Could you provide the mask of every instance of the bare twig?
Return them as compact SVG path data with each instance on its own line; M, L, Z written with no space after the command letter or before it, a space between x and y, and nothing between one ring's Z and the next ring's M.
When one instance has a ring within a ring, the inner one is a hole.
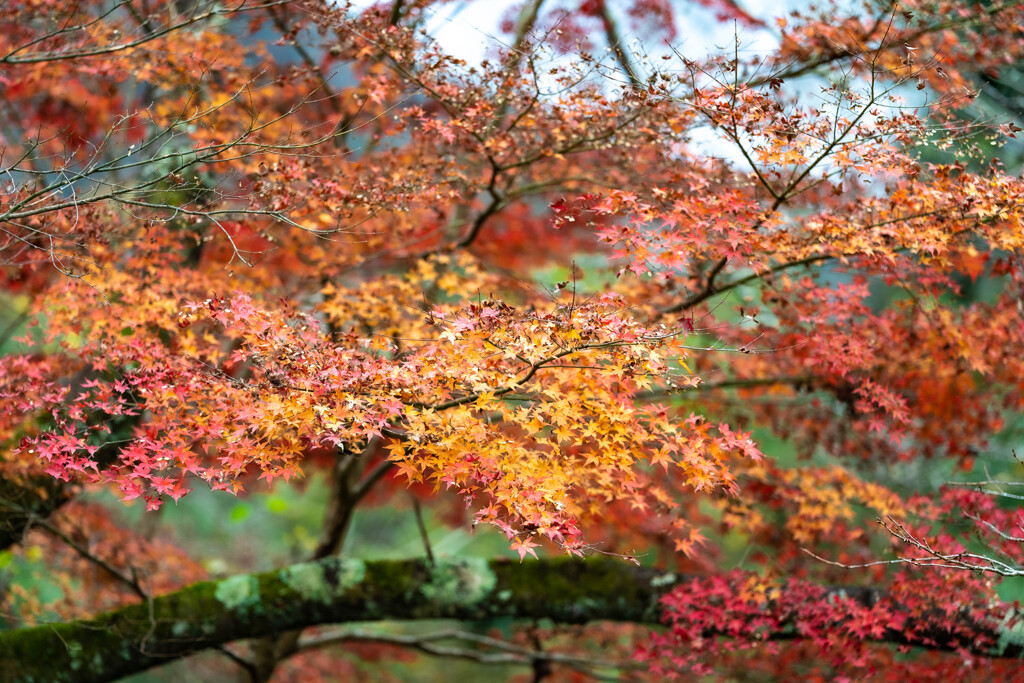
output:
M618 677L601 675L597 669L629 669L638 668L637 663L603 660L588 656L582 656L530 649L501 640L459 630L441 630L422 635L410 635L388 634L356 629L341 629L300 638L299 648L305 650L352 642L375 642L414 648L422 652L436 656L464 659L484 664L531 664L538 660L565 665L581 671L599 680L618 680ZM448 640L462 641L497 651L490 652L462 647L444 646L436 643Z
M432 566L436 564L429 538L428 532L423 519L421 506L418 498L414 495L410 494L413 506L414 513L417 525L423 544L428 563Z

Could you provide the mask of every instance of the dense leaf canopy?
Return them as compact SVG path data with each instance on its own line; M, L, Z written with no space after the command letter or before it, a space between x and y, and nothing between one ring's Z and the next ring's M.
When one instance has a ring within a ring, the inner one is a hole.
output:
M1024 404L1024 180L997 160L1021 129L1008 120L973 117L980 86L1023 59L1024 11L1016 2L868 2L757 18L730 0L530 0L507 4L496 35L458 12L482 3L273 1L15 0L0 10L0 556L4 580L0 678L107 680L214 648L223 656L180 663L262 682L385 671L379 659L408 661L408 651L532 668L535 680L602 674L631 680L707 674L710 680L950 680L985 665L1009 681L1024 640L1013 597L1024 568L1017 454ZM280 507L285 495L320 524L283 551L270 526L239 538L226 531L259 499ZM364 562L389 544L349 530L362 513L390 528L411 513L414 544L392 543L403 562ZM726 31L728 49L688 50L685 16ZM408 630L406 620L473 619L479 630ZM488 562L474 538L496 539L514 562ZM324 624L388 619L377 631L323 631ZM476 544L462 555L433 547L431 533ZM453 56L469 34L485 43L477 58Z

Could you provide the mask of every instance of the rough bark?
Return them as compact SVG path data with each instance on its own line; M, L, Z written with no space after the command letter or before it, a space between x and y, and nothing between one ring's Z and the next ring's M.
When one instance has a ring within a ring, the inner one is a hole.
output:
M583 623L600 619L654 624L659 620L658 598L685 577L607 560L541 560L520 564L503 561L468 560L441 562L431 567L420 561L363 562L330 557L259 574L247 574L192 585L148 603L130 606L91 620L41 626L0 633L0 681L84 683L113 680L207 648L241 639L257 637L318 624L389 619L406 620L448 618L471 620L507 616L519 618L548 618L561 623ZM1023 650L1011 633L1002 638L1001 651L977 654L1019 656ZM846 593L866 603L879 597L871 590ZM933 647L945 649L970 644L936 641Z

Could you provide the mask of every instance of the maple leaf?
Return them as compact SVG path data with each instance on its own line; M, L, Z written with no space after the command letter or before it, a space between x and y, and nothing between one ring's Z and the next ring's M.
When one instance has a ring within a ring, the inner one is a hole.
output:
M795 14L778 23L779 41L753 61L664 50L664 66L631 53L656 53L644 40L681 23L667 0L532 4L505 17L510 49L485 60L456 59L421 16L436 9L434 0L361 10L321 3L314 12L285 12L274 3L123 4L84 0L54 13L46 2L9 3L0 19L5 179L0 186L0 288L12 328L0 366L0 461L28 515L7 514L8 542L47 548L41 560L55 585L89 584L50 607L12 585L25 620L86 617L175 588L178 567L148 562L142 533L131 539L104 524L72 530L57 506L104 499L104 489L153 509L184 496L193 481L254 500L304 474L329 479L326 521L352 519L365 505L403 505L411 487L420 526L460 528L468 518L500 529L523 564L543 539L575 556L600 552L633 562L645 551L702 579L665 597L666 627L642 638L654 677L766 675L797 678L821 671L855 681L881 670L911 681L939 676L923 647L894 660L890 641L937 647L973 662L985 657L1007 611L994 594L994 568L1024 566L1019 513L989 471L1013 475L990 451L1021 408L1021 269L1024 181L985 159L1020 128L958 121L955 107L1024 57L1019 4L948 2L865 18L835 7ZM942 493L915 479L906 499L889 489L883 474L919 468L966 473L975 463L989 482ZM828 588L837 573L816 554L866 570L871 601ZM748 573L720 571L736 537L749 540ZM715 11L753 27L759 24L733 2L712 0ZM899 560L878 564L877 516ZM286 50L313 34L331 37L324 50ZM924 145L952 150L950 163L921 161ZM929 574L917 581L899 570L900 559ZM827 74L810 98L803 75ZM613 651L626 637L599 633Z
M536 560L537 554L533 549L539 546L528 538L521 541L517 536L515 540L510 546L510 549L518 553L520 557L520 562L524 561L526 555L530 553Z

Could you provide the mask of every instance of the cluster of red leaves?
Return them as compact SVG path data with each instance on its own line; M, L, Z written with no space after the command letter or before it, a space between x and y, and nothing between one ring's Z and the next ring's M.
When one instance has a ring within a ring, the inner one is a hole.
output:
M874 673L877 666L868 643L883 639L901 642L904 646L925 645L960 650L968 659L973 649L983 650L995 644L998 621L992 621L986 581L961 573L944 580L937 591L934 578L902 572L893 577L890 592L883 594L871 588L830 588L798 579L776 581L746 572L735 572L686 582L663 598L667 632L654 634L638 651L638 657L650 661L654 674L674 679L691 671L699 675L712 673L711 663L727 652L756 648L760 656L777 656L779 639L796 638L806 641L837 675L853 681Z
M631 61L620 45L618 17L675 31L673 7L661 0L571 2L569 15L516 8L513 48L470 66L412 27L437 3L380 4L364 11L310 0L293 4L294 13L245 4L232 22L195 21L195 30L169 30L182 16L168 4L141 22L128 5L78 2L55 24L45 2L20 2L0 19L5 99L0 137L22 180L0 186L4 288L33 296L27 313L37 324L0 366L0 441L18 445L0 463L5 478L28 485L41 472L63 483L107 487L154 510L200 485L241 495L258 480L288 480L380 441L364 458L364 473L385 463L421 492L451 490L460 516L499 528L521 560L546 542L577 555L607 541L613 554L653 545L676 567L711 573L726 553L712 535L749 541L751 561L791 576L777 581L739 573L702 579L666 599L670 628L643 651L664 673L696 667L775 638L800 637L828 665L853 677L893 660L868 642L885 637L913 645L952 644L964 654L991 646L991 586L964 573L944 579L942 596L920 579L879 566L869 574L886 592L869 604L819 584L841 574L801 552L807 545L858 564L894 548L910 562L993 569L970 552L980 544L1011 569L1022 565L1019 513L998 505L984 486L906 500L856 469L947 457L966 468L1024 399L1023 269L1024 181L1002 169L921 163L919 147L956 148L973 129L948 117L969 99L972 74L1024 57L1021 9L1014 4L914 3L847 18L828 13L781 22L781 46L765 60L666 54L667 68ZM301 36L320 51L296 65L275 62L246 35L274 25L284 47ZM767 426L816 463L765 463L747 425ZM566 267L580 251L606 266L600 286L572 276L533 283L538 268ZM613 45L630 84L613 88L609 60L579 53L594 29ZM806 73L834 64L843 72L810 103L792 85ZM1002 289L987 300L950 301L964 282L997 278ZM904 104L902 86L919 84L940 97L929 112ZM760 23L731 1L700 2L752 28ZM896 540L880 544L863 527L879 516ZM731 160L710 157L698 140L709 137L730 150ZM874 300L879 290L899 293L891 304Z

